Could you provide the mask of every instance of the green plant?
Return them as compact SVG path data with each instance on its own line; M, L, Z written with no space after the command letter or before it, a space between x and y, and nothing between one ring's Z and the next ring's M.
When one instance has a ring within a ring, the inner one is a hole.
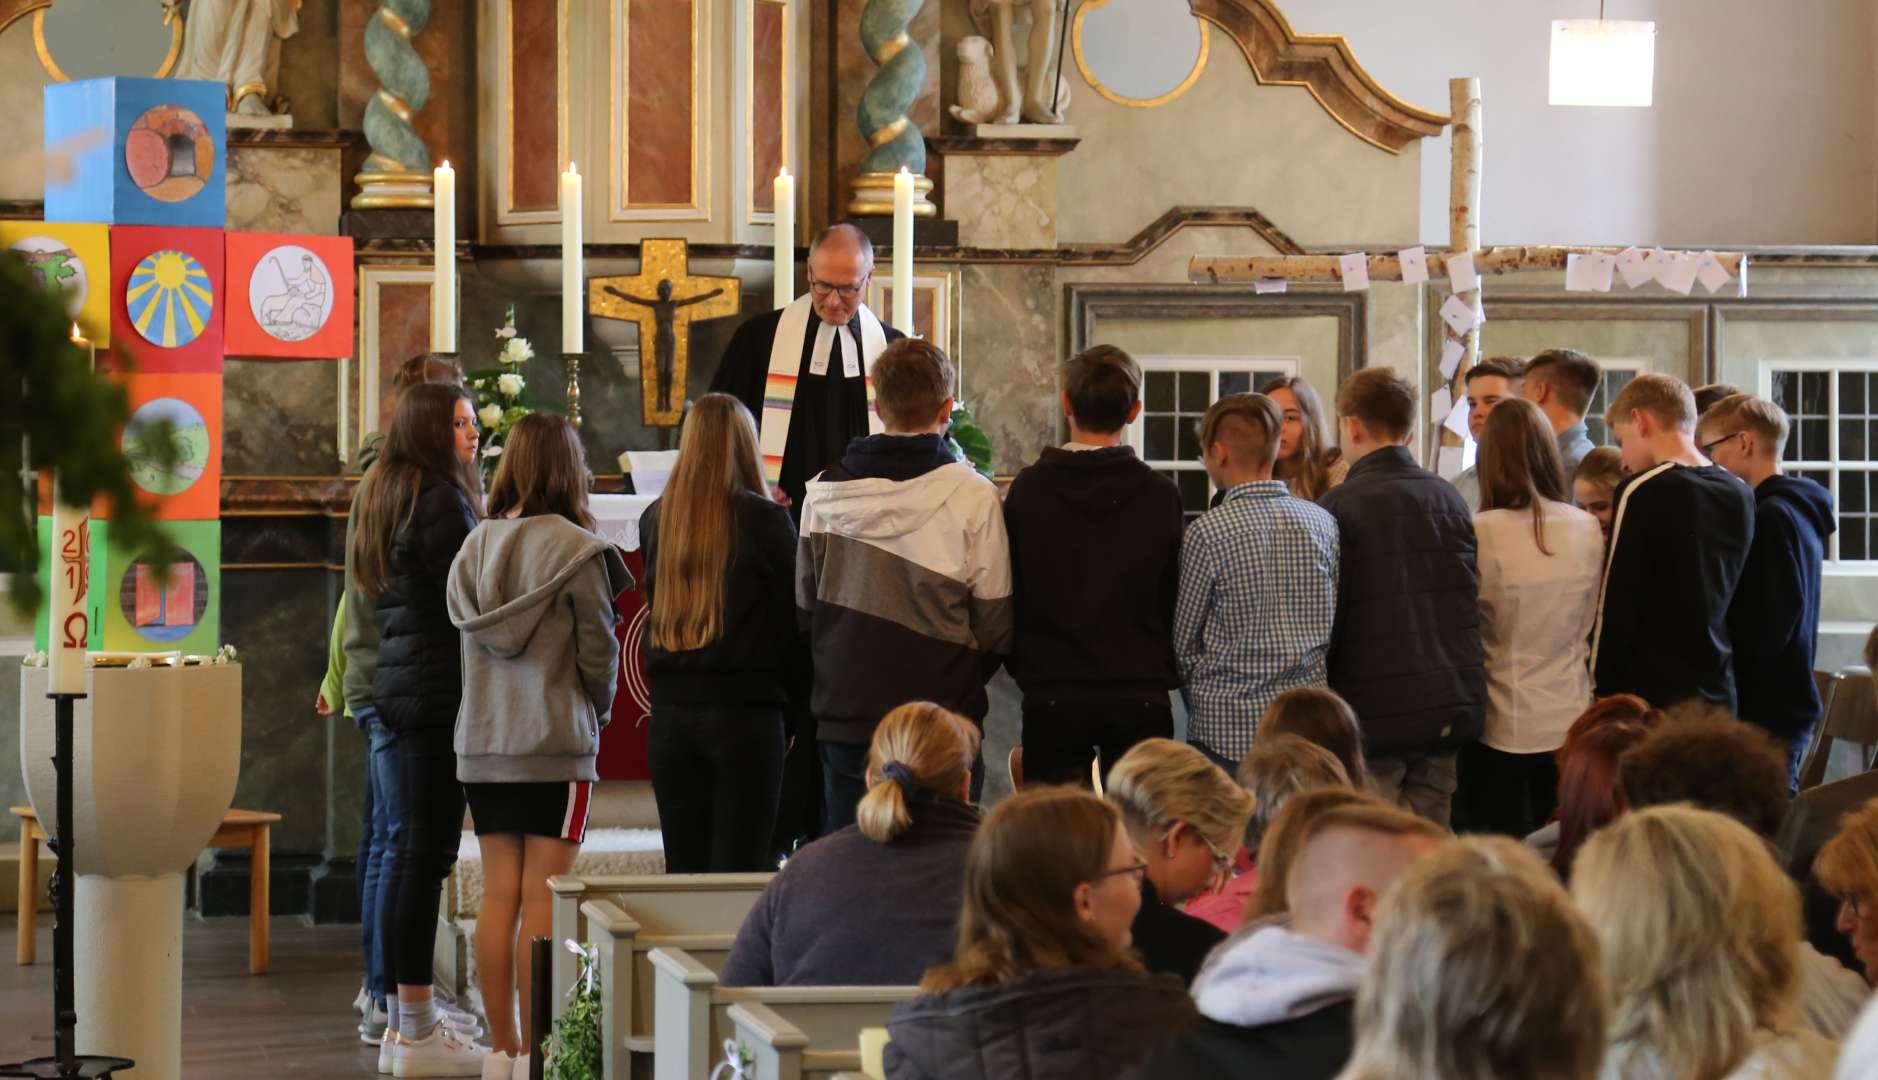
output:
M59 502L85 507L102 498L109 514L112 546L158 553L152 561L161 573L170 560L159 556L173 547L146 506L138 501L130 478L131 462L119 444L119 433L129 417L127 391L109 376L89 370L84 353L70 341L71 325L61 297L41 289L39 276L16 255L0 251L0 369L0 569L14 572L10 600L21 615L36 612L43 594L35 571L40 559L36 484L28 481L41 470L57 469ZM139 429L139 465L167 470L180 460L174 433L166 423ZM128 368L128 357L118 356L117 365Z
M570 942L569 947L580 955L581 973L568 1009L555 1021L549 1034L543 1074L546 1080L603 1080L603 1066L601 1032L601 1004L594 965L597 961L597 951L590 951Z
M993 449L989 436L976 422L968 408L962 403L956 403L953 409L948 435L955 454L972 465L976 471L988 479L993 479Z

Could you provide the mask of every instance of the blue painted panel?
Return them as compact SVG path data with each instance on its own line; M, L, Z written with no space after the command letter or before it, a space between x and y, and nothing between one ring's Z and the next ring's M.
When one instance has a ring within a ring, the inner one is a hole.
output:
M225 87L215 82L141 78L113 78L47 86L46 95L48 146L47 219L161 226L223 227L225 222L227 159ZM69 178L54 174L67 156L73 165ZM68 155L60 152L60 145L76 148Z

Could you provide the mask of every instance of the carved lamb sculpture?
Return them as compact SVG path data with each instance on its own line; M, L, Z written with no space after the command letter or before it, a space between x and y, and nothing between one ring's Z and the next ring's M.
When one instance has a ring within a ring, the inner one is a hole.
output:
M957 46L959 65L958 88L959 103L950 106L949 113L966 124L987 124L999 122L1001 114L999 90L991 72L991 59L994 50L990 41L982 36L969 36L962 39Z

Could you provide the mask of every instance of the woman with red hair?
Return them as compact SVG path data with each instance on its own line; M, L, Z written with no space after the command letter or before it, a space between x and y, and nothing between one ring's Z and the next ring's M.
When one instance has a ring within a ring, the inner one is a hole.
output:
M1570 865L1579 847L1594 832L1628 810L1618 780L1617 764L1620 755L1638 743L1663 717L1663 712L1636 695L1620 694L1598 699L1572 724L1557 755L1559 776L1558 805L1551 822L1526 840L1546 858L1561 878L1569 878Z

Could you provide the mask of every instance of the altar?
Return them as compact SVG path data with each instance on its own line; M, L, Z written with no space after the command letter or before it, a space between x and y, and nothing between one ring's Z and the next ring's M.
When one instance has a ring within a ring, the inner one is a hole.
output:
M635 584L615 600L620 619L616 631L621 650L621 664L610 724L603 730L597 766L601 781L649 780L647 737L651 702L645 667L644 636L648 609L643 588L645 569L639 534L639 518L657 497L653 495L595 495L590 496L590 509L596 520L596 531L619 548Z

